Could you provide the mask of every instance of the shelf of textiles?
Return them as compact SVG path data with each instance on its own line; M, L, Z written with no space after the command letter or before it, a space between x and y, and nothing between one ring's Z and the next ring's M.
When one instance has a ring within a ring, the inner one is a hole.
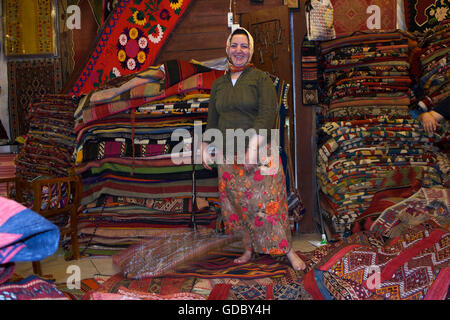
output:
M320 51L317 61L317 93L319 98L317 108L317 158L316 175L319 188L318 197L319 209L323 219L323 225L329 240L339 240L357 231L368 230L380 214L385 205L394 198L404 198L421 187L441 186L449 164L448 159L435 144L444 139L448 132L448 126L444 124L433 134L425 133L420 123L412 118L409 111L411 102L416 100L416 94L413 90L409 59L411 51L417 46L418 41L413 35L400 31L386 31L370 32L358 33L328 41L320 42Z
M114 79L101 88L82 97L75 113L75 124L76 139L75 156L76 160L75 171L81 176L83 188L80 213L78 221L80 251L83 256L112 255L138 241L158 235L161 231L172 233L191 231L193 226L200 228L215 228L220 207L218 200L217 169L207 170L197 161L193 162L192 145L193 140L185 137L181 149L180 138L171 139L176 129L184 129L188 137L194 137L193 131L204 133L211 87L214 80L225 72L181 60L171 60L157 66L153 66L133 75ZM273 77L281 101L285 102L288 85ZM71 247L66 242L65 247Z

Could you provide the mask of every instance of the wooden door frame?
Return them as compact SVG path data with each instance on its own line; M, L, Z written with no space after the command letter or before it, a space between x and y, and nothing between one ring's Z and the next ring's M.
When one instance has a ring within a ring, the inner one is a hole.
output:
M293 64L292 68L293 72L293 96L295 115L295 121L294 125L296 146L295 163L296 161L296 177L297 187L302 197L306 211L303 219L299 224L298 231L302 233L310 233L317 232L314 221L317 221L319 213L317 211L317 187L315 169L316 148L315 121L315 108L312 106L304 106L302 101L301 52L302 42L306 33L305 0L300 0L300 5L298 9L290 9L293 34L291 46L293 51Z

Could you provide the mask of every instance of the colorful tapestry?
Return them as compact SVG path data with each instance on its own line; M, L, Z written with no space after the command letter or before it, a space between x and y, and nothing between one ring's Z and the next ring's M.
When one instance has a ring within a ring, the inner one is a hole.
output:
M22 280L15 282L11 282L5 283L0 285L0 300L69 300L61 291L57 289L55 285L51 283L36 276L30 276Z
M356 31L375 30L392 30L396 29L397 11L397 7L396 0L331 0L334 10L334 26L337 38L347 35L349 35Z
M84 69L80 74L72 89L73 94L80 95L98 87L102 83L117 76L130 74L144 69L152 65L159 51L180 18L187 10L190 0L153 0L149 1L135 0L122 0L117 5L107 22L103 27L97 45Z
M59 58L50 58L46 59L38 59L18 61L19 60L11 60L7 62L8 72L8 96L9 118L11 141L19 136L27 133L29 126L27 117L28 113L28 107L34 98L45 95L59 93L62 87L61 68L61 62Z
M450 18L450 0L404 0L405 16L405 20L408 31L413 32L417 31L422 32L429 30L443 21Z
M57 250L60 234L58 227L47 220L37 213L12 200L0 197L0 265L10 262L37 261L41 260L51 255Z
M31 55L54 54L55 50L53 38L54 27L52 15L52 5L53 1L49 0L6 0L3 7L4 21L4 31L5 55L9 56L16 55Z

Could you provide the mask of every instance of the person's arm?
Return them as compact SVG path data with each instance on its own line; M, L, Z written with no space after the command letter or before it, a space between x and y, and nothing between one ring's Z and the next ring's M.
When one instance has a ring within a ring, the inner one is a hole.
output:
M440 115L442 117L448 120L450 120L450 96L448 96L448 97L439 102L433 109L433 111L434 111Z

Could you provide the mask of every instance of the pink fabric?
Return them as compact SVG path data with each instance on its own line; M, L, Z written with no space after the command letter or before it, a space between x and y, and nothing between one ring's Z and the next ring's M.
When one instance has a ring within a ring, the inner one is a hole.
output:
M12 243L22 237L22 234L0 233L0 248L4 246Z
M0 197L0 226L4 224L7 220L19 212L28 208L19 203L15 201L2 197Z
M11 261L12 258L17 255L20 251L26 247L26 245L25 244L21 244L17 246L9 246L2 250L0 250L0 258L1 264L5 264Z

